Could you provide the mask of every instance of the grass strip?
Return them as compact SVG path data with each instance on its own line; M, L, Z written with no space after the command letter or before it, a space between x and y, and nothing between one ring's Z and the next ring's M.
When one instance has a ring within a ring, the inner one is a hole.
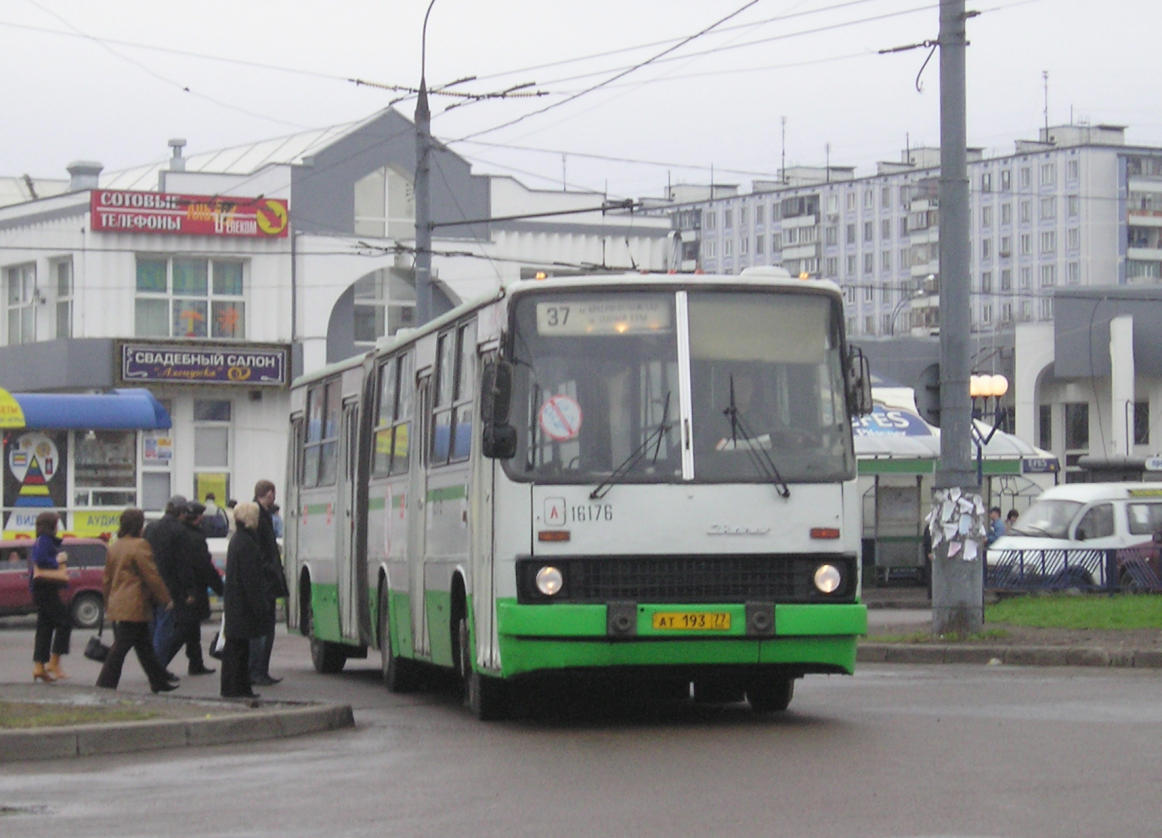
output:
M1101 630L1162 629L1162 597L1152 595L1053 594L1019 596L1005 599L985 608L985 621L1026 627Z
M119 707L85 707L37 702L16 702L0 701L0 729L19 729L146 720L155 717L156 713L137 708Z

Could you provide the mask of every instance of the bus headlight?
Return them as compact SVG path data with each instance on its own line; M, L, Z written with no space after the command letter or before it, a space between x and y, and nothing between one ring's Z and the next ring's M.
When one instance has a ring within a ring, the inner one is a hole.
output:
M835 592L840 587L842 580L842 575L839 569L833 565L827 564L823 564L818 567L814 574L814 583L817 589L822 593L829 594Z
M563 576L560 570L552 566L546 566L539 569L536 574L535 581L536 586L539 592L546 596L552 596L559 592L563 585Z

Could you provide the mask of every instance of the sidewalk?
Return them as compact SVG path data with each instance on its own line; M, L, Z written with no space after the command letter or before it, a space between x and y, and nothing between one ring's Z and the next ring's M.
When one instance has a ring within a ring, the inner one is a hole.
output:
M54 727L0 729L0 763L70 757L103 755L168 748L191 747L275 739L353 727L354 721L352 706L316 703L177 697L172 694L143 694L58 683L48 689L36 684L0 684L0 702L50 704L139 710L152 717L139 721L110 722Z

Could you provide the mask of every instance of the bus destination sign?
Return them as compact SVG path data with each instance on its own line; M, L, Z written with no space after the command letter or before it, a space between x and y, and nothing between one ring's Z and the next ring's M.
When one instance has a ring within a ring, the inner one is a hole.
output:
M568 336L655 333L669 329L671 321L669 299L618 297L602 300L563 300L551 302L537 302L536 309L538 334L549 336Z

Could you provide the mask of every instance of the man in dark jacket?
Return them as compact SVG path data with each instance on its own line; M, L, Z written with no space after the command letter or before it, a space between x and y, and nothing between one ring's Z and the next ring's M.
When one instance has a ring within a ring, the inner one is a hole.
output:
M270 510L276 500L276 488L270 480L259 480L255 487L255 501L259 507L259 519L256 533L262 560L268 608L264 635L251 639L249 672L252 685L268 686L278 683L281 679L271 677L269 670L276 625L276 602L278 598L287 596L288 592Z
M215 567L201 525L205 507L199 502L190 502L181 520L185 527L195 587L192 601L175 610L174 629L169 645L161 657L163 663L167 666L185 644L189 675L204 675L216 671L205 665L201 643L201 623L211 616L208 592L209 588L221 597L223 590L223 581Z
M162 518L149 524L144 530L144 537L150 544L156 566L169 591L175 607L171 612L161 608L155 609L153 645L158 656L164 663L173 656L165 657L174 637L176 613L194 604L198 584L195 578L191 543L187 535L187 527L181 522L181 516L187 512L188 501L183 495L174 495L169 500Z

